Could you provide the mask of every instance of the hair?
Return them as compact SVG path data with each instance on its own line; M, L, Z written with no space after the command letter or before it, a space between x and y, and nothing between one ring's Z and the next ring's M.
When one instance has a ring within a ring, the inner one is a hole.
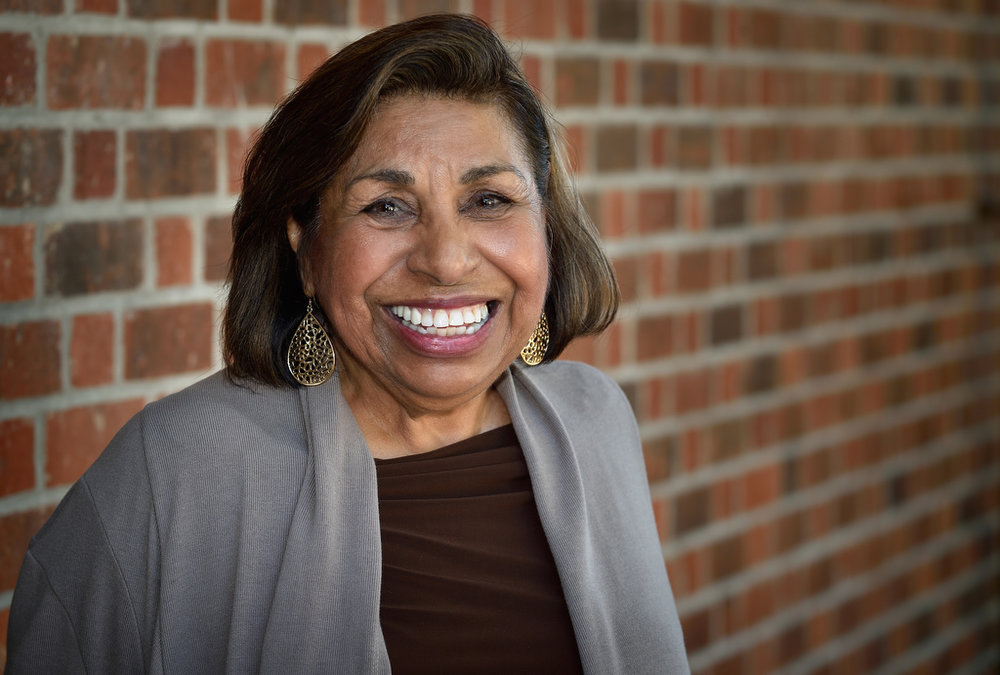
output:
M303 230L298 255L304 257L322 224L319 200L337 174L355 152L380 103L397 96L430 95L497 105L521 138L544 209L549 259L549 282L544 309L551 330L545 361L554 360L575 337L602 332L613 320L621 298L612 268L601 247L600 236L577 196L553 121L498 35L478 18L456 15L432 15L387 27L360 38L332 56L278 106L249 151L244 170L243 187L233 215L233 248L228 275L230 287L222 324L224 357L230 377L253 379L278 386L296 386L282 358L295 326L305 313L306 301L300 278L297 257L287 239L287 220L292 216Z

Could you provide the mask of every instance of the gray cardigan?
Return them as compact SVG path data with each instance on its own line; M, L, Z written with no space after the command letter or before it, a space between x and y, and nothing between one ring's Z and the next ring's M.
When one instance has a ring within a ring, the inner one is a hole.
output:
M303 673L313 672L390 673L379 621L381 559L376 468L335 376L320 387L294 390L234 384L218 373L181 392L150 405L128 423L70 492L30 545L13 598L8 635L8 672ZM556 363L534 368L511 367L497 384L522 444L540 517L562 582L584 669L588 673L688 673L682 636L657 537L634 416L620 389L601 372L580 364Z

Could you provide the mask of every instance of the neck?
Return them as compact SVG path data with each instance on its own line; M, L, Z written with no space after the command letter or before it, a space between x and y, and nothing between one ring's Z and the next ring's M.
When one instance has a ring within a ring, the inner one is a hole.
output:
M438 402L436 406L395 396L377 386L356 386L342 377L344 395L355 417L373 456L382 459L429 452L510 423L510 418L505 404L497 391L493 387L472 396L467 400Z

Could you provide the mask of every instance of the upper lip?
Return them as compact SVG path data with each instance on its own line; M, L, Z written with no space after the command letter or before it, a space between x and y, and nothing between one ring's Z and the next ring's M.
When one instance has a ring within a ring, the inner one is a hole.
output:
M390 303L385 303L385 307L402 306L414 307L424 309L451 309L462 308L473 305L492 303L493 299L480 296L462 296L450 298L425 298L409 300L394 301Z

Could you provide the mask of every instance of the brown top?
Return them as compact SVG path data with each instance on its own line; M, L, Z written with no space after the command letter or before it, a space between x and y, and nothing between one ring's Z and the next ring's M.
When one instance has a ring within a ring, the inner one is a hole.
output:
M581 673L582 669L568 611L551 552L541 526L523 454L511 424L428 453L376 461L383 556L381 623L393 673Z

